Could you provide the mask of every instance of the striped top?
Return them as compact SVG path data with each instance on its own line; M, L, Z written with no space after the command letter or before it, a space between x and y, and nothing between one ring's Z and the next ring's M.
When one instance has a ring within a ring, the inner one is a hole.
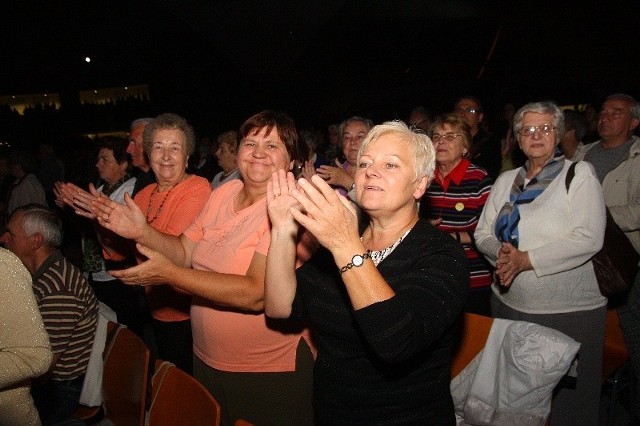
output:
M422 198L420 204L420 216L432 220L443 219L437 228L446 233L459 232L468 232L472 237L491 189L492 181L485 170L472 164L465 158L446 176L442 179L436 167L434 179ZM477 288L487 287L491 285L493 278L491 266L477 250L474 244L462 244L468 261L470 272L470 288Z
M55 380L71 380L85 373L96 331L98 310L98 302L92 289L80 270L65 259L60 252L56 251L49 256L32 276L33 282L33 289L45 327L48 333L53 353L60 356L53 369L51 378Z

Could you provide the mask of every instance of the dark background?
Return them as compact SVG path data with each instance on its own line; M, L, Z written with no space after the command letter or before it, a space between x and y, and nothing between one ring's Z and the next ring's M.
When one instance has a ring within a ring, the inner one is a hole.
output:
M419 1L353 0L250 1L183 0L37 1L8 1L0 19L0 95L48 92L61 92L63 106L76 103L78 90L148 83L151 100L149 115L167 111L181 113L204 133L237 128L244 118L266 107L290 112L300 127L315 126L322 129L355 113L378 121L406 117L410 109L420 103L437 112L447 111L458 96L471 93L483 99L489 117L496 118L503 103L551 99L563 104L600 102L605 95L618 91L640 96L640 0L539 2L448 0ZM495 41L492 57L486 61Z

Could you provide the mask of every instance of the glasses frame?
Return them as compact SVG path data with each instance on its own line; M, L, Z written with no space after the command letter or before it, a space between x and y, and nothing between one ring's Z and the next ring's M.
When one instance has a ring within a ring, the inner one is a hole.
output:
M456 110L455 111L459 113L464 113L464 112L472 114L480 114L482 111L478 108L470 107L466 107L468 108L456 108Z
M547 136L556 130L556 126L547 123L540 126L524 126L517 132L522 136L527 137L531 137L538 133L542 135Z
M455 138L461 137L464 135L453 132L449 132L441 135L436 133L432 135L431 138L432 143L439 143L444 141L447 142L452 142L457 139Z

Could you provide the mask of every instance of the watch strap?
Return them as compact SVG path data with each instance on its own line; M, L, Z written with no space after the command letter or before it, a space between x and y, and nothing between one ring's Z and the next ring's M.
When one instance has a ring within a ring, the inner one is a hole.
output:
M355 258L359 256L362 257L363 261L371 257L371 250L367 250L366 252L361 255L357 254L353 256L351 261L344 266L340 268L340 274L342 274L355 266L361 266L364 262L359 265L354 264L354 262Z

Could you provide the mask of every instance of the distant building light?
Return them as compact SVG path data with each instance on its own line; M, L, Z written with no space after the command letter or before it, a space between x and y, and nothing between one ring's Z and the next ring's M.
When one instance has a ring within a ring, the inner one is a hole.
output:
M126 86L123 88L126 90L128 90L128 87Z
M94 90L94 93L96 94L99 92L96 90Z
M85 62L89 63L91 62L91 58L87 56L86 58L85 56Z

